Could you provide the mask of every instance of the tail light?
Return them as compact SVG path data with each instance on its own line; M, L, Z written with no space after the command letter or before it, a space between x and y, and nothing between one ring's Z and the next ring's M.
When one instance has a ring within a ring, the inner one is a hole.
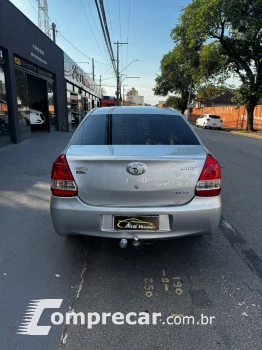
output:
M205 164L202 171L195 189L195 195L198 196L206 197L213 196L217 196L220 194L221 190L221 173L219 164L215 158L212 155L208 154L206 160Z
M67 162L65 154L61 154L56 160L53 165L51 177L51 189L53 196L70 197L77 196L78 193L76 184Z
M210 121L210 118L206 118L207 121Z

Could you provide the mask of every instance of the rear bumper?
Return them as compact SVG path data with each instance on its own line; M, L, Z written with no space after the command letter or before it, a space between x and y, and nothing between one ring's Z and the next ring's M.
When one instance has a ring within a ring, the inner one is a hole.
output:
M52 196L50 205L52 221L57 234L62 235L82 235L113 238L125 238L129 239L136 236L140 239L159 239L179 237L200 234L212 234L216 232L220 221L221 213L221 200L220 196L207 198L199 197L195 197L192 201L185 205L170 207L152 207L134 208L91 206L81 201L78 197L66 198ZM160 221L160 231L116 231L113 227L113 215L140 216L159 215Z
M207 121L206 124L207 127L222 128L222 124L220 121L219 123L215 122Z

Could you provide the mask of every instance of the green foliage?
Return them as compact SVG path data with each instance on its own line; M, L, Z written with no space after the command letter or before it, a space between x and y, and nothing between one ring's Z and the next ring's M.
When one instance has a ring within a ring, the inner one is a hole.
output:
M182 45L178 45L172 51L165 55L163 57L160 65L161 75L157 76L155 80L157 84L153 90L155 95L166 96L169 92L178 94L183 102L183 106L181 109L183 112L186 108L189 92L190 84L192 84L192 89L194 89L194 85L192 83L192 75L191 66L187 58L187 52Z
M198 100L206 100L220 95L223 93L230 91L234 91L235 90L231 87L223 85L217 85L210 83L203 85L198 87L197 90L196 95Z
M258 100L262 95L262 47L261 43L262 37L262 0L192 0L192 2L182 10L179 25L174 28L171 35L177 45L186 43L188 49L194 51L196 47L200 50L199 57L199 69L196 75L198 82L216 77L222 75L223 79L233 72L238 75L242 83L236 94L240 100L244 101L248 111L248 129L253 130L253 112Z
M176 108L174 109L182 110L184 106L184 102L182 98L177 96L169 96L166 101L166 106Z

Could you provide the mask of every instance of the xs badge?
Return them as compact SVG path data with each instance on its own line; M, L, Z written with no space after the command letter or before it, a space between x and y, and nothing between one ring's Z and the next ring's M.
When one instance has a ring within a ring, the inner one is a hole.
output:
M76 174L85 174L88 169L85 167L77 167L75 168Z
M146 171L146 165L143 163L131 163L127 166L127 170L130 174L135 175L141 175L145 173Z

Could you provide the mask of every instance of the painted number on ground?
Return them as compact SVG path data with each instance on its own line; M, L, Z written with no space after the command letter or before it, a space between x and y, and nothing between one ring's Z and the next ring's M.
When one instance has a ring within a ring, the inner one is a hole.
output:
M153 279L151 278L144 278L144 285L145 293L146 297L152 297L153 293L153 288L154 290L153 283Z
M166 270L162 270L161 280L163 288L162 290L165 292L169 291L174 290L177 295L181 295L183 292L182 287L183 285L180 277L168 277L165 271ZM154 282L153 278L144 278L144 286L145 296L147 297L151 297L153 296L154 288ZM158 280L158 286L159 284L159 278Z

